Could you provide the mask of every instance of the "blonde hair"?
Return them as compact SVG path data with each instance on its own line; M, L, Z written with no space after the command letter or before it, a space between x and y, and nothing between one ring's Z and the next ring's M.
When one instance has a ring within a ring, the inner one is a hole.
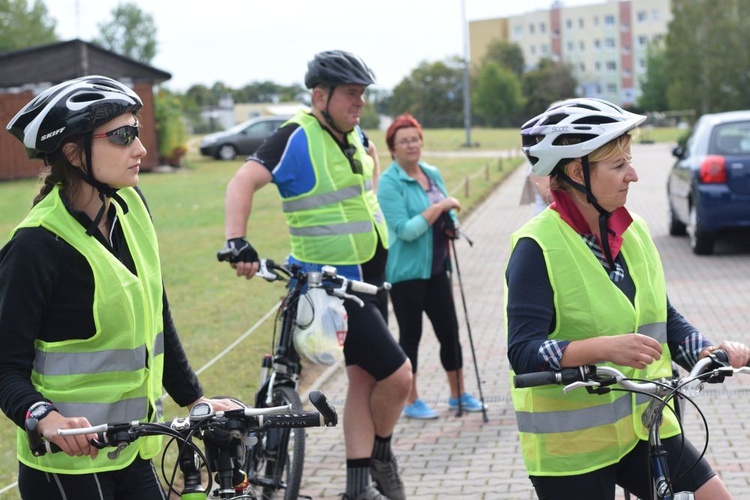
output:
M593 151L588 155L590 168L595 170L597 162L606 161L623 154L631 144L633 140L638 134L638 128L631 132L621 135ZM568 166L575 160L570 160L564 165L559 167L550 175L550 190L560 189L565 190L571 189L567 183L558 177L557 172L558 170L568 175Z

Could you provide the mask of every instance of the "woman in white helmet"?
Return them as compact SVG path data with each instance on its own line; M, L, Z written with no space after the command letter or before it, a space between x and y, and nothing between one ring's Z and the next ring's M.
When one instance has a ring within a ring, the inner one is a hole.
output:
M17 426L18 486L23 499L89 499L146 500L167 498L150 459L161 452L160 437L141 438L112 458L89 443L95 435L59 436L57 430L133 420L160 421L163 389L181 406L190 406L203 399L203 391L186 357L172 319L162 282L157 238L143 195L137 188L141 161L147 152L139 138L138 112L143 101L127 86L104 76L87 76L57 84L38 95L14 116L7 128L23 145L29 158L42 159L47 167L31 210L13 231L10 240L0 251L0 400L2 410ZM55 444L62 452L39 454L40 437ZM232 408L232 402L212 399L215 410Z
M536 175L549 176L553 204L511 236L512 251L506 270L506 325L510 365L515 374L608 362L630 377L646 379L671 376L673 360L688 368L715 347L673 308L667 298L664 275L659 255L643 220L625 208L629 186L639 178L632 164L630 132L647 119L599 99L577 98L561 102L524 124L521 130L524 151ZM523 457L532 483L540 499L570 499L579 498L614 499L616 483L643 499L649 496L647 433L639 418L646 405L622 391L594 397L585 392L564 394L557 385L512 390ZM666 411L661 429L677 491L696 491L696 499L731 499L728 490L698 451L682 438L676 417ZM741 343L725 341L718 346L728 351L732 366L744 366L750 358L750 349ZM561 411L575 411L576 419L561 419Z

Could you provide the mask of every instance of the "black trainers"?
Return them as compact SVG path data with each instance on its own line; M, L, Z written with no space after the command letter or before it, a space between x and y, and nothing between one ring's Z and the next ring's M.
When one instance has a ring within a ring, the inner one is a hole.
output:
M388 460L380 460L371 458L371 469L370 467L371 476L375 482L378 490L390 500L406 500L403 483L399 476L397 462L395 456Z
M342 500L389 500L387 497L380 493L376 487L375 483L371 483L367 488L355 497L351 497L346 494L343 495Z

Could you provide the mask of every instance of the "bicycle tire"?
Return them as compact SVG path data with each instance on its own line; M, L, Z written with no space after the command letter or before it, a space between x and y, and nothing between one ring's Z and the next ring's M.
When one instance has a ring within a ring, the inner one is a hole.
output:
M304 463L305 439L305 429L301 428L291 429L269 429L257 433L258 442L247 452L250 456L246 463L247 472L251 483L260 486L263 500L296 500L299 495ZM275 386L272 393L272 406L286 405L291 404L293 409L302 410L301 400L294 388L287 386Z

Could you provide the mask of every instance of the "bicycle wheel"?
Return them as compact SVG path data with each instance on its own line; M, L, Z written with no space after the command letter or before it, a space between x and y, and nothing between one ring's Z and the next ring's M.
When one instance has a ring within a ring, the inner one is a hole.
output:
M304 459L305 439L305 429L301 428L291 429L270 429L257 433L258 443L248 452L250 456L246 466L250 483L262 489L262 499L267 500L277 499L292 500L297 500L302 477ZM273 400L270 406L291 405L296 410L302 410L302 405L299 395L292 387L284 386L276 386L273 390L272 396Z

